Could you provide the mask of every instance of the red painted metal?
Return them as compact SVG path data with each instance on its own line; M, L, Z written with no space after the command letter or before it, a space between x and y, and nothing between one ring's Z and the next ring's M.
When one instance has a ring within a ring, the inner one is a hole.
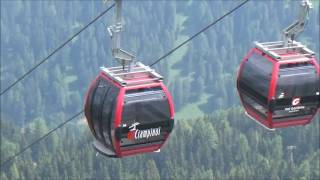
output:
M271 101L275 99L276 85L278 77L279 68L279 64L274 62L273 63L272 77L271 80L269 90L268 100L268 104L270 104ZM268 123L268 127L272 129L274 125L274 124L272 120L272 113L269 109L268 112L268 117L267 119Z
M157 145L153 145L141 148L137 148L125 151L122 152L122 157L124 156L128 156L144 153L148 153L153 152L159 149L161 149L159 148L163 145L161 144Z
M118 128L120 126L121 122L122 113L124 100L125 90L123 87L119 89L121 90L120 91L119 94L117 98L116 111L115 111L116 113L114 121L114 129ZM115 150L117 155L120 157L122 157L122 155L120 145L120 140L119 140L115 138L115 133L113 130L112 134L114 145Z

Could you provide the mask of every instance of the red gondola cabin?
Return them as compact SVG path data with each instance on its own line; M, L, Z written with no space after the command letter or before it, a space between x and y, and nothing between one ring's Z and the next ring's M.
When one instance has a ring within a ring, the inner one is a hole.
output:
M320 74L319 65L313 52L297 42L288 47L284 47L282 42L273 42L269 43L255 43L256 47L251 50L245 57L240 66L237 81L237 88L243 105L246 111L247 115L269 129L309 124L319 109L320 101Z
M173 104L170 93L162 82L162 77L151 69L138 62L132 68L130 72L126 69L122 69L122 67L102 68L100 73L96 79L91 85L87 93L85 104L85 115L92 133L96 139L93 144L94 148L99 152L110 157L120 157L137 154L158 151L167 139L173 128L174 116L174 111Z

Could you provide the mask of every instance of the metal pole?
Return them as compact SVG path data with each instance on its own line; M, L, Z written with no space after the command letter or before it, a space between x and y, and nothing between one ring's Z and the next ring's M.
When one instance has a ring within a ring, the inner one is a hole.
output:
M294 168L295 167L294 160L293 152L296 148L296 146L287 146L287 149L290 155L289 156L289 161L292 168Z
M115 11L116 17L115 28L116 28L114 40L114 50L112 51L117 51L112 53L119 53L117 52L120 48L121 42L120 32L121 34L122 28L121 18L122 4L122 0L115 0L116 4L116 8ZM124 71L125 66L125 62L119 58L116 59L120 60Z
M300 9L299 15L296 21L283 30L284 38L285 38L284 42L284 46L287 47L289 46L289 43L293 43L297 36L302 32L303 32L308 20L308 18L309 12L312 7L312 3L308 0L301 0Z
M115 59L122 65L123 69L124 71L127 64L129 72L131 69L130 64L132 64L135 57L135 56L121 49L121 41L122 21L122 0L115 0L116 4L115 14L116 14L115 20L115 24L109 27L108 26L108 31L111 37L112 41L112 54Z

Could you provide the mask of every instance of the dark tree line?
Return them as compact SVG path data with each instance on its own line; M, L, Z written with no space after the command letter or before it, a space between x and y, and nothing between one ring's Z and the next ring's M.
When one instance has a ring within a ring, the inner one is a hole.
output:
M78 120L76 124L72 124L56 132L44 141L34 146L14 161L7 164L2 170L1 179L85 179L219 179L320 179L319 160L320 156L319 145L319 118L315 119L310 125L273 131L268 131L250 120L245 116L241 108L233 108L225 111L218 111L203 118L191 119L179 119L169 140L160 153L153 153L117 159L107 158L101 155L97 156L91 145L92 137L83 119ZM32 123L24 129L18 128L11 122L2 122L2 140L1 153L2 161L29 143L26 139L35 139L46 132L48 128L43 120L39 120ZM293 152L293 157L291 161L289 146L297 147Z

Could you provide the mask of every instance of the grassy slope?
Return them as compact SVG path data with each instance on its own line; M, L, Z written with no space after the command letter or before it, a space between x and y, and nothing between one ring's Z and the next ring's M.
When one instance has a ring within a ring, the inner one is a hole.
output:
M168 79L168 86L172 86L173 80L178 78L182 81L184 82L191 83L193 80L193 73L189 72L188 76L181 76L181 70L173 68L174 65L179 62L183 60L183 58L186 54L189 48L188 44L186 44L186 45L182 47L176 52L171 55L168 59L168 66L170 70L169 76ZM194 103L189 103L182 107L180 111L176 112L175 116L177 119L194 118L198 117L203 115L203 112L199 109L199 105L206 103L207 99L208 99L209 95L204 92L203 91L202 95L198 101ZM183 14L177 14L176 17L176 21L175 30L178 34L174 43L174 47L178 46L178 45L184 41L190 37L182 33L185 28L183 24L187 18L188 17L181 15Z

